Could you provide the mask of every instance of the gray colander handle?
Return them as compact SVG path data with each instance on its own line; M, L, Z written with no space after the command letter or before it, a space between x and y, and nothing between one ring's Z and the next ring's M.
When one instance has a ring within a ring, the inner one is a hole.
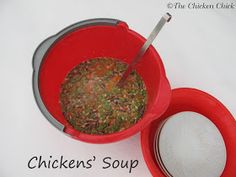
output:
M74 24L65 28L56 34L44 40L37 48L34 54L33 61L33 68L35 69L39 68L44 55L48 49L57 39L61 37L65 34L75 29L81 28L89 26L100 25L109 25L114 26L116 25L121 21L116 19L101 18L97 18L95 19L91 19L82 21Z
M33 56L33 63L32 61L33 67L33 90L35 99L39 108L48 121L58 129L58 130L63 131L64 129L64 125L57 121L49 112L45 106L40 95L38 81L39 72L40 66L44 56L47 51L56 40L72 30L89 26L98 25L109 25L113 26L117 25L120 21L116 19L100 18L96 18L98 19L91 19L79 22L72 25L64 29L58 33L48 38L41 43L37 48Z

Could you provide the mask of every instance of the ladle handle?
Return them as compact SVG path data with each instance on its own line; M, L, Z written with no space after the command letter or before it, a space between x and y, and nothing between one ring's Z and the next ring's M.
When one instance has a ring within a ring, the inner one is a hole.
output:
M134 66L136 65L136 64L142 57L145 53L156 37L161 30L165 23L170 21L172 16L168 13L164 14L153 30L150 34L146 41L140 49L137 54L131 62L128 67L124 74L123 74L121 78L117 84L117 86L122 86L124 82L132 71Z

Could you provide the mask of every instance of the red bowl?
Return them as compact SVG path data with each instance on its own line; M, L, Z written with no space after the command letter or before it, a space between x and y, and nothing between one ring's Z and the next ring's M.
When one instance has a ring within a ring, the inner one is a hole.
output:
M109 57L116 58L129 64L133 58L145 41L145 38L129 28L126 23L117 20L109 19L94 19L81 22L65 29L56 35L43 42L34 55L34 77L33 77L35 97L40 109L48 120L56 127L73 138L92 143L108 143L120 140L131 136L140 131L153 121L162 115L169 105L171 95L171 91L161 59L152 45L145 54L143 58L135 69L144 81L147 89L148 99L145 113L139 122L126 130L112 134L102 135L92 135L83 133L76 130L67 122L62 113L59 101L60 87L67 74L77 65L84 61L98 57ZM43 47L45 43L47 46Z
M227 154L227 158L226 165L221 177L232 177L236 176L236 128L236 124L235 120L231 114L224 105L215 98L206 93L199 90L187 88L180 88L172 90L172 97L170 105L166 112L160 118L156 120L151 124L146 127L141 133L141 142L143 155L147 165L149 169L154 177L163 177L167 176L165 173L165 169L162 168L162 163L157 161L155 155L155 151L154 147L155 139L156 132L160 129L168 118L173 115L180 112L187 111L191 111L196 112L203 115L213 122L219 130L223 137L225 143Z

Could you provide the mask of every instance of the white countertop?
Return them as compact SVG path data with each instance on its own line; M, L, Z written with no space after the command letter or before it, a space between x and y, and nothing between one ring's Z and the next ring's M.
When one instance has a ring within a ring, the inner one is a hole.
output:
M236 10L209 10L170 9L166 8L168 1L151 0L147 1L129 0L121 0L117 1L105 0L96 1L86 0L42 0L38 1L26 0L0 0L0 103L1 127L0 131L1 147L0 155L1 159L0 166L0 177L28 177L39 177L44 176L49 177L103 177L107 176L114 177L147 177L151 175L142 157L139 134L124 141L106 145L93 145L74 140L62 134L47 122L35 103L32 90L32 56L39 43L49 36L53 35L68 25L86 19L99 17L116 18L127 22L130 27L144 36L148 35L161 16L168 10L173 16L172 21L165 26L153 44L163 59L167 75L173 88L180 87L195 87L212 94L224 103L235 117L236 115L236 20ZM62 155L67 159L87 160L96 155L97 160L91 169L37 169L31 170L26 166L31 157L41 155L48 160L50 155L57 159ZM98 161L107 156L122 160L139 160L138 166L129 173L127 169L102 169L102 164ZM208 1L214 3L215 1Z

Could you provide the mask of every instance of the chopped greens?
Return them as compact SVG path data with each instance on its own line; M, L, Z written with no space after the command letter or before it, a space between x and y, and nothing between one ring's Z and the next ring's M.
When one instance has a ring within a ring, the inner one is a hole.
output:
M127 64L116 59L110 58L100 57L83 62L78 65L69 72L61 86L60 98L60 102L63 114L68 122L78 131L88 134L96 134L100 135L105 134L109 134L127 129L139 121L139 120L143 115L147 99L146 89L144 83L139 75L134 70L129 76L121 88L117 87L116 85L123 73L127 69Z

